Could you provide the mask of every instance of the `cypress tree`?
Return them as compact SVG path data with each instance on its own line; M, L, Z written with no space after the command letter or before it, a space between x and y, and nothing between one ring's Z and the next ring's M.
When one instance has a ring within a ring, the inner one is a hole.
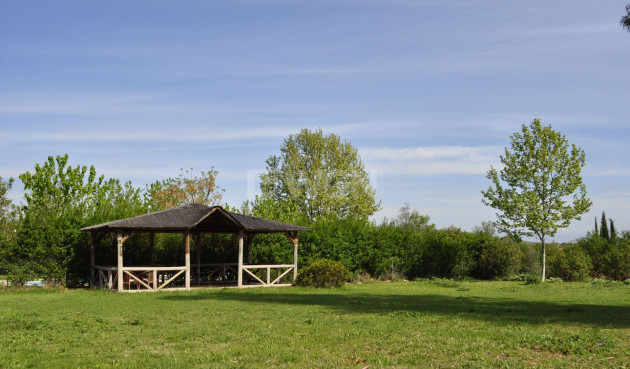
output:
M606 219L605 212L603 212L602 215L600 231L600 236L605 239L608 240L610 240L610 235L608 227L608 224Z
M610 221L610 239L612 240L616 239L617 235L617 233L614 224L614 222L611 218Z
M598 225L597 218L596 216L595 218L595 222L594 233L595 235L599 235Z

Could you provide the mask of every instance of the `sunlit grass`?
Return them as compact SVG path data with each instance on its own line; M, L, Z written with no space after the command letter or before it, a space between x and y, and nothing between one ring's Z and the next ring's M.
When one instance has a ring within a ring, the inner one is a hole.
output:
M97 367L304 368L361 368L370 365L374 368L441 367L630 367L630 288L624 285L558 284L525 285L521 282L474 282L424 281L424 282L351 285L331 290L292 288L238 290L234 289L132 294L116 294L104 291L27 290L0 293L0 367Z

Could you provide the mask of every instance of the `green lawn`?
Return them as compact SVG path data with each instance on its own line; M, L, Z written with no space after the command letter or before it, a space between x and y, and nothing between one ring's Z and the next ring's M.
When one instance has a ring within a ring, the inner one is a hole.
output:
M260 289L215 289L187 292L116 294L104 291L80 291L36 290L0 292L0 368L56 367L221 368L360 368L487 367L593 367L630 368L630 287L620 284L610 286L573 283L525 285L521 282L469 282L428 281L424 282L351 285L332 290L297 288Z

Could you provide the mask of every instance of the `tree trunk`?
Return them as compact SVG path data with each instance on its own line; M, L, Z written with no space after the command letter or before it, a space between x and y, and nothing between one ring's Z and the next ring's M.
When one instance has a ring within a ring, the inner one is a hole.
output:
M545 282L546 276L546 248L545 241L544 237L541 238L542 252L542 282Z

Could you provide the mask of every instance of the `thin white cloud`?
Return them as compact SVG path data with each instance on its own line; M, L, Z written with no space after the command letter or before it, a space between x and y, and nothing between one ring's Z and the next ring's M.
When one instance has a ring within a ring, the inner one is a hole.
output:
M368 168L375 170L381 175L385 174L406 175L431 175L454 174L481 174L486 172L491 165L495 164L503 148L499 146L435 146L431 147L395 148L370 148L360 150L361 155Z

